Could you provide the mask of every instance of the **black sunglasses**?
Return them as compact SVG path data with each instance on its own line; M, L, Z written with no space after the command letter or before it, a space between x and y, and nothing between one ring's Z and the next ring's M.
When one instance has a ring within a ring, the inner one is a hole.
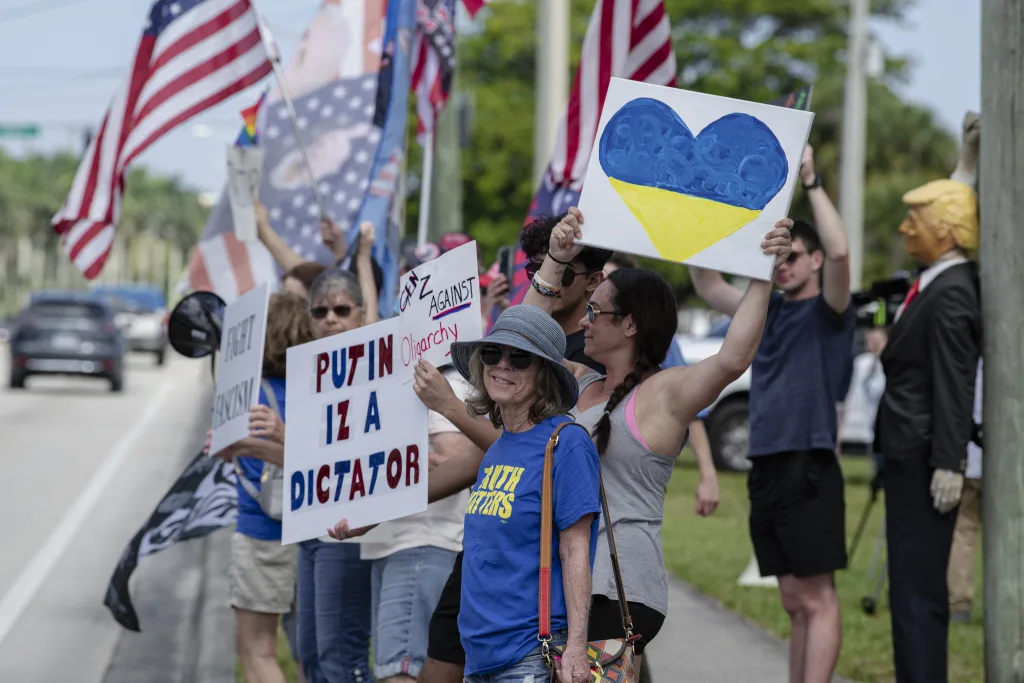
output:
M592 302L588 302L586 310L588 322L592 325L598 315L621 315L621 313L617 311L603 311Z
M348 317L353 311L353 307L348 305L338 305L340 306L329 307L321 306L311 308L310 313L313 319L320 320L325 319L329 311L333 310L336 317L343 319Z
M500 362L503 355L507 355L510 365L517 370L524 370L530 367L534 359L534 355L528 352L518 349L508 348L504 348L494 345L486 345L481 348L480 355L481 361L488 366L495 366Z
M562 274L561 286L566 287L571 286L576 277L589 276L591 272L580 273L570 267L566 267ZM531 280L541 267L541 265L534 262L529 262L524 267L526 274Z

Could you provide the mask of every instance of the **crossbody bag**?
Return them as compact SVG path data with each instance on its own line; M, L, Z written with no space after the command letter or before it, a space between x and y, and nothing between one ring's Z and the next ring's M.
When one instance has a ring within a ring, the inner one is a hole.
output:
M234 462L238 480L246 491L257 503L265 515L272 519L280 521L283 515L283 499L284 493L283 468L264 461L258 490L246 476L236 457ZM269 406L283 422L273 388L266 379L261 379L261 385L268 400Z
M602 512L605 522L609 549L623 628L624 638L587 642L587 656L595 683L635 683L636 679L633 662L635 656L634 645L641 635L633 633L633 626L627 603L602 476L600 480ZM566 422L556 428L548 441L545 452L542 487L539 600L539 627L538 638L541 642L542 655L550 672L552 681L557 680L556 667L565 648L551 646L551 576L554 524L553 513L553 476L554 450L558 443L558 435L562 428L571 425L586 430L583 426L573 422Z

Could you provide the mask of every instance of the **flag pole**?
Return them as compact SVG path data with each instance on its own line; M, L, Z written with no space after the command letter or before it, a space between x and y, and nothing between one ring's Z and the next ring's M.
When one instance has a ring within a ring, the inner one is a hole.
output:
M321 221L330 218L323 198L316 183L316 176L308 156L308 152L301 135L297 116L280 64L280 56L269 30L266 26L262 16L253 5L253 10L257 18L257 26L263 43L267 51L270 63L291 123L296 140L297 146L307 171L309 183L319 208Z
M417 245L421 246L426 243L428 235L433 164L434 150L434 129L425 132L422 179L420 191L420 201L417 240Z

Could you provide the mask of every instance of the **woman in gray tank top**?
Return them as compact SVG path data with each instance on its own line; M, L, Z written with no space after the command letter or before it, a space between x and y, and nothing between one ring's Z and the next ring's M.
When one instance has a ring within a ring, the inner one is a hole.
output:
M607 368L604 377L583 365L571 364L580 386L580 395L573 416L591 431L601 457L602 470L627 601L639 641L636 650L639 655L661 628L668 608L668 588L660 535L666 491L675 460L685 443L689 423L750 366L760 341L771 291L771 281L754 281L748 286L719 353L691 366L659 370L673 341L677 325L677 307L672 291L662 278L649 270L629 268L616 270L593 292L584 321L585 354ZM578 209L573 208L552 232L548 254L523 302L551 311L553 300L551 283L561 282L566 267L580 251L583 218ZM622 625L610 557L599 552L594 565L589 639L622 638ZM790 250L789 219L782 219L764 239L763 251L784 261ZM600 535L606 535L606 520L601 518Z

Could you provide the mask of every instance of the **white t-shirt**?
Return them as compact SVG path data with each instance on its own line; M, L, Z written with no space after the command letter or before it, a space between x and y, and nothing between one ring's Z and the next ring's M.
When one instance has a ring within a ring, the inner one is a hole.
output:
M385 543L361 543L361 559L372 560L383 558L401 550L418 547L431 546L458 552L462 550L465 514L470 492L466 489L455 495L429 505L425 512L381 524L379 529L388 531L393 537ZM441 370L458 398L464 401L472 389L469 383L452 367ZM428 417L428 436L453 432L458 433L458 429L449 421L438 413L430 411Z

